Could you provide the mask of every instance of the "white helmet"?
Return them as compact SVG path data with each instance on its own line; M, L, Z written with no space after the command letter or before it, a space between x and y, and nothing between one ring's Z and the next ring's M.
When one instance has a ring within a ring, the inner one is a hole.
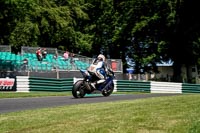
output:
M99 54L97 58L101 58L104 62L105 60L105 56L101 54Z

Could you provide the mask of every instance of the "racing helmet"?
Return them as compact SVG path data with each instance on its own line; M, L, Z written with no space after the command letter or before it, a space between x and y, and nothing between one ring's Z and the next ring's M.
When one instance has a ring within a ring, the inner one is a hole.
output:
M103 54L99 54L97 58L103 59L101 60L104 61L105 61L105 56Z

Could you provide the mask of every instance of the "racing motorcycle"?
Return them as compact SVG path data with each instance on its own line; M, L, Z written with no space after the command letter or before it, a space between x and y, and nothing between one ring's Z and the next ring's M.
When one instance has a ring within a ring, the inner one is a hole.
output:
M83 77L83 79L76 81L76 82L73 86L72 90L72 94L74 97L75 98L83 98L86 94L90 94L94 92L96 90L98 90L102 95L106 97L111 95L114 89L114 84L113 79L114 81L115 76L114 72L111 70L108 71L106 75L107 78L106 79L103 83L97 84L96 83L95 88L90 84L95 82L100 79L93 73L86 70L80 70L81 73Z

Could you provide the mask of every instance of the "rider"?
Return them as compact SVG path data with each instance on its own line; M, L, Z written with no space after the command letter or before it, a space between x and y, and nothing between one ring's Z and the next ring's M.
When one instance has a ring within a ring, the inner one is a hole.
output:
M95 85L98 84L102 83L104 82L106 77L106 73L108 69L106 64L105 61L106 59L104 55L103 54L99 54L98 56L92 63L88 69L88 71L95 73L95 75L100 79L94 83L91 83L92 87L95 88Z

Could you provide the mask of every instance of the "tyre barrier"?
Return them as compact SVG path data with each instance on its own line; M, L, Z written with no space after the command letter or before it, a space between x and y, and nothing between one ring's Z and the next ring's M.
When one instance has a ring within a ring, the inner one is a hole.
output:
M116 81L117 83L116 87L118 92L150 92L150 86L151 88L150 83L150 82L139 81L131 80L118 80Z
M147 81L127 80L116 80L114 81L115 87L114 92L136 92L155 93L200 93L200 84L179 83L167 82ZM58 92L71 91L72 88L74 83L79 78L70 78L62 79L50 78L32 77L22 76L18 76L16 80L17 87L16 88L17 92L22 92L37 91L41 91Z

